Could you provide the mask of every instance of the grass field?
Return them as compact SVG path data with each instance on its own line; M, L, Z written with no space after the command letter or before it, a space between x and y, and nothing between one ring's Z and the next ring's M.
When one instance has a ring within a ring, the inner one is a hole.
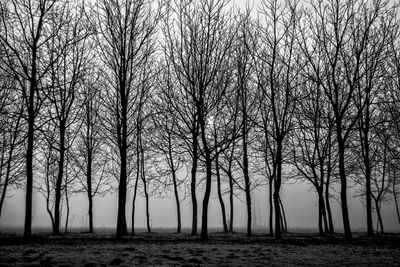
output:
M29 240L24 240L19 233L1 230L0 237L0 266L99 266L118 265L122 266L143 265L185 265L189 266L202 265L246 265L254 266L277 265L340 266L346 265L369 266L383 265L390 266L400 266L400 234L378 235L370 239L363 234L355 234L353 242L344 241L341 234L330 235L323 237L310 233L287 233L282 241L277 241L267 235L259 233L250 238L241 233L232 233L228 234L212 232L209 241L203 242L196 236L191 236L187 233L177 234L165 230L150 234L141 232L135 235L117 239L107 229L99 230L95 234L91 234L75 231L58 236L53 236L48 233L39 231Z

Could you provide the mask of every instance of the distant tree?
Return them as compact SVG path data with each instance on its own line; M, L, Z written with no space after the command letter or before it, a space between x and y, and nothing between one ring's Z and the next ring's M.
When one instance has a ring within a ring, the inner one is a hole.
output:
M151 83L153 82L151 78L151 68L148 61L146 65L143 69L141 89L140 105L139 109L137 125L138 125L138 138L137 136L138 143L136 144L139 152L138 157L139 162L138 163L139 171L143 186L143 192L145 199L145 208L146 222L147 232L151 233L151 223L149 207L150 188L151 174L149 173L151 168L147 166L149 162L149 159L153 157L149 143L152 136L150 132L153 129L150 124L150 118L153 111L149 102L150 97L153 87Z
M73 166L72 159L72 153L67 153L65 157L65 169L67 170L64 176L64 180L63 193L65 201L66 212L65 214L64 233L68 233L69 222L71 210L70 204L70 200L74 195L79 193L80 191L77 187L78 181L78 177L79 173L75 171Z
M87 194L88 200L89 231L91 234L94 230L93 211L93 197L104 194L110 189L109 180L107 176L108 162L109 158L105 149L104 135L102 131L101 122L101 115L103 111L101 107L101 100L100 96L102 87L101 71L94 66L93 70L89 72L80 91L78 102L82 105L80 112L80 119L82 123L74 146L71 150L72 164L77 170L80 181L82 185L82 190Z
M172 185L176 204L177 216L177 233L181 233L182 224L179 191L179 187L182 182L178 177L178 172L183 166L183 156L184 152L181 141L177 132L178 117L173 112L173 108L170 106L171 104L168 100L169 91L174 90L174 86L170 67L167 62L165 67L159 72L159 76L157 84L158 92L153 98L152 105L154 114L151 116L154 130L152 145L157 154L158 152L162 158L157 160L161 162L160 166L166 164L166 168L162 167L159 167L157 172L162 176L172 178ZM162 179L165 186L171 184L170 179L166 180Z
M381 124L373 130L370 134L376 136L375 140L371 140L370 146L371 150L371 164L374 168L371 168L371 196L373 201L374 201L377 218L377 224L379 224L380 232L384 233L383 219L381 213L381 207L383 202L388 200L390 196L389 194L392 187L392 183L394 182L393 175L393 170L394 170L390 153L391 145L390 146L391 138L390 131L388 131L389 124L387 122Z
M292 153L291 160L300 178L304 178L311 183L317 193L318 199L318 227L320 236L327 232L331 232L332 226L327 223L332 223L327 214L326 201L330 201L325 198L324 194L329 188L330 184L328 174L328 170L333 168L337 155L334 148L332 138L334 131L331 121L332 116L331 111L325 109L328 100L325 97L321 87L318 83L313 82L312 76L308 81L304 83L299 103L296 108L296 128L293 132L292 141Z
M140 179L143 186L143 194L145 198L145 204L146 226L149 233L151 232L149 205L149 194L150 196L149 184L153 175L148 175L152 168L150 159L155 156L152 154L150 142L153 136L151 132L153 130L150 120L154 112L150 102L154 87L155 68L150 65L156 62L154 58L149 55L142 63L143 65L138 77L138 81L139 81L137 89L139 94L137 101L137 114L135 119L136 123L136 139L135 143L136 155L136 178L134 188L134 194L132 202L132 235L134 231L135 202L138 191L138 183Z
M240 126L240 122L238 119L239 114L238 97L236 93L235 88L232 84L227 83L231 92L228 93L221 102L216 105L215 112L212 116L212 122L210 126L210 140L211 146L216 150L213 154L213 173L216 179L217 185L217 195L221 208L221 215L224 232L228 232L225 204L223 198L223 178L221 171L223 168L220 156L239 138ZM228 77L234 74L228 74L227 77ZM233 73L233 68L231 70Z
M219 161L219 166L227 178L228 179L229 189L229 226L228 231L233 233L234 210L234 205L235 187L238 187L237 182L234 176L238 172L237 170L238 168L236 163L238 159L237 158L238 155L237 150L237 144L239 141L238 139L234 139L229 148L222 153L217 160ZM239 105L236 106L239 107Z
M41 193L44 197L46 201L46 210L49 215L51 221L51 225L54 230L55 228L54 208L55 200L55 196L54 194L56 185L57 173L57 154L55 148L52 144L57 142L57 132L54 128L54 125L48 123L41 127L42 138L41 138L37 148L38 152L35 158L38 165L38 172L42 174L42 181L36 183L37 187L37 191Z

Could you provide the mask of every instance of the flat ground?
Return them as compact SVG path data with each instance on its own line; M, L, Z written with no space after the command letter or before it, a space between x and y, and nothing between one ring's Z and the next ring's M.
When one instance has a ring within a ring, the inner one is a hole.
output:
M151 234L143 233L118 239L110 235L98 234L71 233L55 237L44 233L36 234L30 241L23 240L19 234L0 233L0 266L94 266L119 265L124 266L141 265L242 265L260 266L271 265L311 265L315 266L372 265L400 266L400 234L380 235L373 238L368 238L364 235L355 235L354 241L348 242L344 241L341 235L334 235L323 237L313 234L286 234L283 240L278 242L269 236L258 234L250 238L240 233L229 234L215 233L211 234L209 242L201 242L199 237L193 237L188 234L156 233Z

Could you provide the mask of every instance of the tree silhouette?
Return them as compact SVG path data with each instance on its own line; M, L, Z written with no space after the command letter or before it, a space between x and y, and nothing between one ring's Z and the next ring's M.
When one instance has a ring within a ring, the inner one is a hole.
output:
M109 89L105 94L104 99L108 109L108 114L104 121L112 146L117 146L119 171L117 231L117 236L127 235L127 228L125 211L126 203L126 195L129 170L129 163L132 159L132 148L134 140L135 127L141 127L135 124L135 117L138 113L139 107L141 80L137 78L140 74L142 68L147 67L146 62L153 51L153 40L159 15L159 11L153 10L149 1L115 0L111 1L100 1L97 5L97 16L98 38L101 57L105 67ZM153 15L154 11L158 14Z

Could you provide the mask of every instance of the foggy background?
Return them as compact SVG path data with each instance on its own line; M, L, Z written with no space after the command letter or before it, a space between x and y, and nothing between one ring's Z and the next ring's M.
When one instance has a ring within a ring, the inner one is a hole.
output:
M281 195L286 214L289 231L295 231L299 228L313 229L317 233L318 221L318 209L316 195L308 183L283 184ZM165 198L150 197L150 214L152 230L157 232L157 228L176 228L176 207L171 191L169 197ZM0 227L23 227L25 206L24 202L25 194L23 190L10 190L8 197L5 201L3 209L4 213L0 220ZM108 194L102 198L94 197L94 228L115 228L117 215L117 193ZM268 195L266 187L260 187L253 192L252 206L253 212L253 224L255 232L260 230L256 228L260 226L267 230L268 211ZM87 198L85 194L78 194L70 199L70 205L71 211L69 223L69 227L88 227ZM366 230L366 219L365 208L360 199L353 197L355 187L348 190L349 196L348 200L350 217L350 221L353 231ZM51 221L45 207L45 200L40 193L34 192L33 217L33 227L46 227L51 228ZM382 208L383 223L386 231L399 232L400 228L396 216L393 202L387 203L383 201ZM209 214L209 227L222 229L220 207L216 194L215 181L212 186ZM243 201L234 198L235 207L234 224L234 230L245 227L247 219L245 205ZM135 225L139 228L144 228L146 224L144 198L138 197L136 205L136 214ZM190 197L181 201L182 223L182 228L191 227L191 210ZM331 200L334 223L337 231L341 231L342 225L341 211L339 201ZM131 220L132 193L128 189L127 206L127 223L129 229ZM199 223L202 209L202 200L198 202ZM199 186L198 197L199 201L203 196L203 188ZM65 215L63 213L61 229L63 230ZM376 215L373 211L374 227L376 226ZM227 195L224 201L228 204ZM180 196L184 197L181 189Z

